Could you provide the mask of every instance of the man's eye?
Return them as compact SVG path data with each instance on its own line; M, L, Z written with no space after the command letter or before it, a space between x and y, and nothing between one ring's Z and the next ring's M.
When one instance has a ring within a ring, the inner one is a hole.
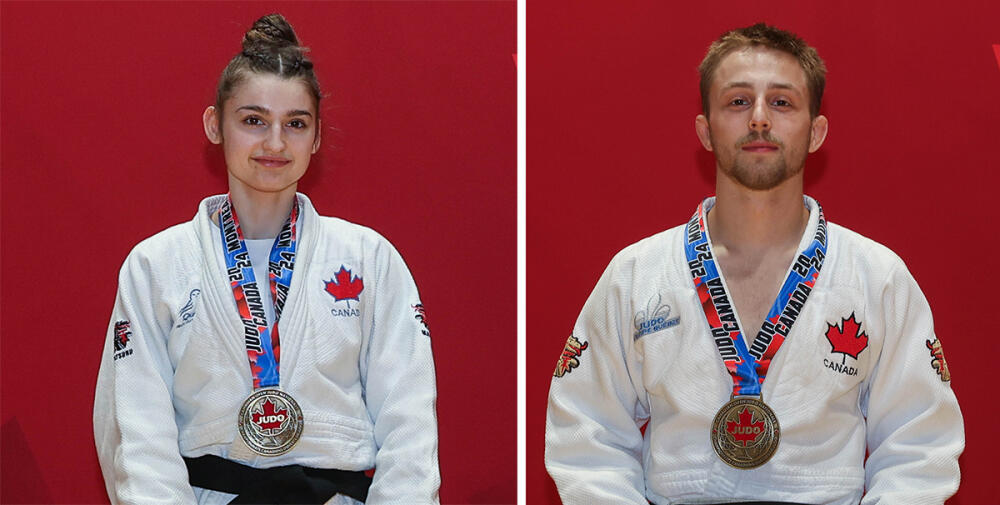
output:
M750 103L745 99L741 98L738 98L731 100L730 104L733 105L738 106L742 106L747 105Z
M255 116L251 116L246 118L243 120L244 123L253 126L257 126L262 125L265 123L258 117Z
M787 107L791 105L787 100L781 99L777 99L772 102L775 106L782 107Z
M307 125L306 125L304 121L297 119L296 119L289 122L288 125L289 126L293 128L300 129L306 128Z

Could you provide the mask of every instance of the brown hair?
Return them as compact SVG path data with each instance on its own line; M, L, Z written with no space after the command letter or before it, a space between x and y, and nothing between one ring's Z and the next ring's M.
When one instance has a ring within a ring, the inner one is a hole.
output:
M816 50L795 34L761 23L729 31L711 44L705 57L698 68L700 75L700 90L703 112L707 117L709 110L709 91L715 70L723 58L734 51L749 47L763 47L781 51L789 54L796 58L805 73L810 97L810 113L812 117L818 116L825 84L826 67Z
M286 79L302 79L307 85L313 97L317 115L319 114L319 104L321 97L320 86L313 70L313 63L304 55L309 49L300 45L292 26L279 14L269 14L258 19L245 34L242 41L242 51L233 57L222 73L218 84L215 105L217 110L222 111L223 104L233 93L233 91L251 72L276 75Z

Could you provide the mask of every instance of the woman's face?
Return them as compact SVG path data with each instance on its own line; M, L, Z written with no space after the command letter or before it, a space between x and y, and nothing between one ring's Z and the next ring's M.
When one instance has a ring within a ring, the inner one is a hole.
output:
M232 95L224 104L221 113L213 107L208 108L204 115L206 134L213 143L222 144L230 180L230 191L273 193L295 188L297 181L304 175L312 155L318 150L320 143L317 112L307 84L299 79L284 79L274 75L253 73L237 86Z

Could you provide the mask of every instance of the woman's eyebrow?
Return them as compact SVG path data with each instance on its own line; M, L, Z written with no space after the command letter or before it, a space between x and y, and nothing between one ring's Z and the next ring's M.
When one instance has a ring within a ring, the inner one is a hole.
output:
M249 110L257 112L264 114L269 114L270 110L265 107L257 105L244 105L236 109L237 111L242 110Z

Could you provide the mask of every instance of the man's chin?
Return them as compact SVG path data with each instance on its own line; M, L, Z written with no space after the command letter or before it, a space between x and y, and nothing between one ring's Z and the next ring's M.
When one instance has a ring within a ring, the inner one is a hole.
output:
M778 167L758 167L735 167L729 171L723 171L728 177L741 186L754 191L766 191L776 188L789 179L795 174L788 171L784 166Z

